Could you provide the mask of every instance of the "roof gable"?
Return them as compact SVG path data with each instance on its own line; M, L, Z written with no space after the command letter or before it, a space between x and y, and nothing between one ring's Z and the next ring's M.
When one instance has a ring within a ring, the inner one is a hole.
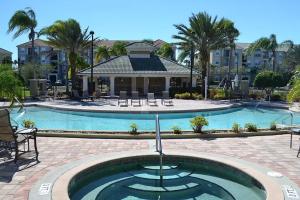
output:
M153 55L149 58L132 58L127 55L123 56L115 57L111 59L95 65L93 69L94 73L99 74L137 74L142 75L149 74L161 76L170 75L170 76L174 75L178 75L189 76L190 70L188 67L181 65L175 62L155 55ZM81 75L88 74L92 71L88 68L83 70L79 73Z

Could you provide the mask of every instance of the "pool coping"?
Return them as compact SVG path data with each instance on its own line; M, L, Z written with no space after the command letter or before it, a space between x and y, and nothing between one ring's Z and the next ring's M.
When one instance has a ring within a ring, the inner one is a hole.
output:
M39 131L37 136L42 137L55 137L78 138L87 138L108 139L155 139L155 132L143 132L136 135L133 135L127 132L115 131L56 131L49 130L45 131ZM194 133L191 131L185 131L181 134L176 134L169 132L171 131L161 132L161 139L183 139L204 138L202 139L209 138L224 138L241 137L245 137L264 136L277 135L290 134L292 131L283 129L281 130L273 130L275 131L267 130L259 130L256 132L244 132L238 133L228 132L228 130L223 130L217 133Z
M42 103L46 103L42 101L40 102L26 102L24 103L24 107L42 107L52 109L62 110L69 111L88 112L105 113L122 113L141 114L145 114L168 113L182 113L208 111L224 110L232 108L236 108L244 106L255 106L259 103L260 108L261 107L265 107L283 109L289 109L289 105L284 103L276 102L264 102L260 103L260 101L241 101L235 102L237 101L230 102L232 101L210 101L212 102L216 102L223 103L223 105L218 107L204 108L197 108L175 109L171 109L163 110L165 109L157 110L116 110L104 109L82 108L74 106L72 107L67 107L58 105L44 104ZM0 107L4 108L8 108L10 106L0 106ZM186 100L187 102L190 100Z
M57 200L69 200L68 191L68 185L72 178L81 171L90 167L112 160L124 159L134 156L148 156L159 155L155 152L150 150L143 150L138 152L134 151L102 154L102 155L91 156L77 161L72 162L57 168L47 174L38 181L32 188L29 195L29 200L50 200L48 199ZM266 191L267 196L266 200L289 200L289 199L282 189L283 185L288 185L294 188L298 192L300 191L297 185L291 181L286 177L276 178L267 176L267 172L273 171L269 169L247 161L226 156L206 153L183 150L165 150L164 155L193 157L208 160L215 162L220 162L238 169L251 176L263 185ZM39 189L42 183L51 183L50 192L46 195L39 195Z

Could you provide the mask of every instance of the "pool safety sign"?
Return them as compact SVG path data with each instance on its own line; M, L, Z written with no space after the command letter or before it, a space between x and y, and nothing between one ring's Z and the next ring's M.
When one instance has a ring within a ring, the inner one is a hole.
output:
M283 188L286 195L289 199L293 199L297 200L300 199L298 194L297 192L292 186L288 185L283 185Z
M39 195L48 195L50 191L51 187L51 183L45 183L41 184L41 185L39 189Z

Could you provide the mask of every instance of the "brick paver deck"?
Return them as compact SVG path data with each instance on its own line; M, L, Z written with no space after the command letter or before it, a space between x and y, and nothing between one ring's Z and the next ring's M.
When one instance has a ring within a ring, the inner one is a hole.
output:
M0 199L6 200L13 199L27 199L31 187L38 179L51 170L66 163L83 158L89 155L101 154L111 152L117 152L147 149L151 148L148 140L118 140L96 139L60 138L38 138L38 146L40 154L40 163L36 163L31 160L21 160L18 167L10 160L6 159L4 154L0 152ZM206 152L230 156L259 164L272 169L281 173L288 177L300 186L300 158L296 158L296 155L299 143L299 136L294 136L294 145L292 149L289 148L289 135L281 135L279 136L251 137L252 138L227 138L210 140L192 139L185 139L163 140L163 147L166 149L182 149L200 152ZM26 155L27 159L31 155Z

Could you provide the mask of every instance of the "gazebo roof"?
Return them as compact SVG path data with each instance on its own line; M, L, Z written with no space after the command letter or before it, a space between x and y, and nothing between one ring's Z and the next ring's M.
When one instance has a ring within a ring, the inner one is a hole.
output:
M125 56L120 56L112 58L106 61L100 63L94 66L93 70L94 74L98 74L109 75L117 74L119 75L124 74L151 75L149 74L161 76L170 75L170 76L175 75L189 76L190 70L188 67L181 65L173 61L159 56L153 55L149 58L133 58L127 55L123 55ZM88 75L91 73L91 69L87 68L79 72L79 75ZM194 73L198 73L195 70Z

